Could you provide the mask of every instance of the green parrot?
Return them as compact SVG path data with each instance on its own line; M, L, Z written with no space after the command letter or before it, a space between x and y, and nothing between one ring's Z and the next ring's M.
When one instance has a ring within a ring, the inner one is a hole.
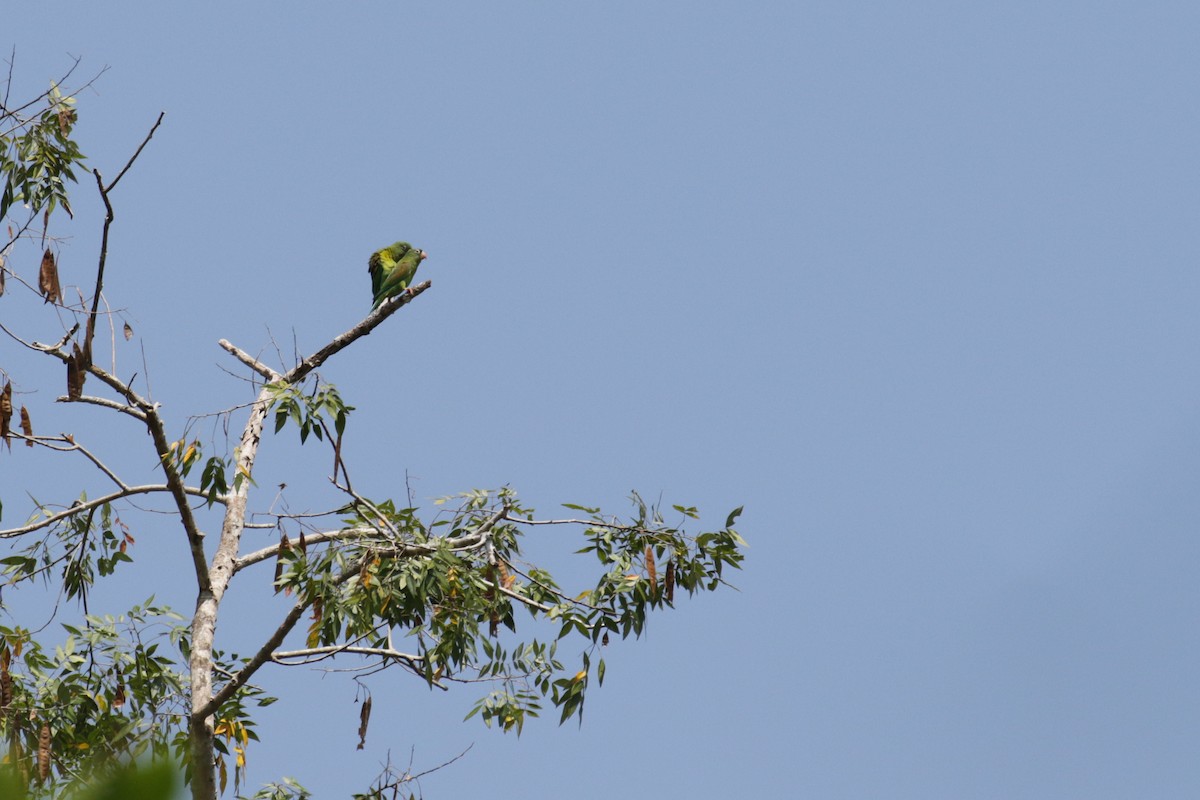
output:
M376 309L386 300L408 289L421 261L427 257L426 253L406 242L400 241L371 254L368 263L369 272L372 280L373 304L372 310Z

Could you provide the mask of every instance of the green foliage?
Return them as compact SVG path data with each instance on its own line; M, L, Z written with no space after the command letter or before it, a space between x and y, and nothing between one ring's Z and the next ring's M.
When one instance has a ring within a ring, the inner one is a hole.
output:
M72 776L95 773L143 756L164 759L171 757L179 720L185 709L186 680L169 644L181 634L180 617L150 600L119 616L85 615L83 626L61 625L67 637L50 652L26 628L0 627L0 686L7 703L0 724L0 733L9 746L5 760L25 776L38 776L38 751L45 736L53 757L46 779L38 781L41 793L52 793L72 784Z
M285 777L280 781L266 784L263 788L248 798L243 798L239 795L239 800L309 800L312 796L310 792L294 779Z
M51 84L51 88L38 99L45 99L46 108L35 116L24 117L18 111L0 110L0 177L5 182L0 197L0 219L4 218L16 203L29 207L31 216L44 212L48 216L59 204L71 215L66 183L77 181L74 168L86 159L71 136L77 117L74 97L64 95L56 84Z
M343 403L335 387L319 381L313 381L312 389L307 393L302 391L303 387L287 383L270 384L267 388L272 397L272 403L275 410L275 432L277 433L291 420L298 428L302 445L311 434L320 441L328 431L326 420L332 419L335 433L339 436L343 435L348 417L353 408Z
M29 521L55 519L45 536L12 555L0 559L0 575L7 576L10 586L39 578L48 583L53 575L59 579L67 599L84 598L98 576L105 577L113 574L119 564L133 561L127 551L135 542L129 530L114 513L110 504L89 504L85 493L65 512L41 504Z

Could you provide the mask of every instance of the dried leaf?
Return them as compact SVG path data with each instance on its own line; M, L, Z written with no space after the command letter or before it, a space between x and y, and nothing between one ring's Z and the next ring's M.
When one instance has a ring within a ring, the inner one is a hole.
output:
M323 599L319 597L313 600L312 607L312 617L313 621L309 628L306 640L306 646L311 648L317 646L320 642L320 630L322 622L323 610Z
M120 709L126 703L126 694L124 682L120 681L117 685L111 704L112 709Z
M360 570L359 577L361 585L365 589L370 587L370 572L371 560L364 557Z
M68 397L74 399L81 398L88 367L84 353L80 349L77 343L73 343L72 350L72 355L67 358L67 365L68 375L67 379Z
M498 629L500 621L499 615L494 611L490 613L489 622L489 635L492 637L496 637L498 633Z
M41 782L45 782L49 776L50 768L51 746L51 731L48 724L43 723L40 731L37 757L38 775Z
M307 555L307 544L304 532L305 531L301 530L299 536L298 543L298 547L301 553L301 554Z
M12 688L12 679L7 662L0 665L0 711L7 711L11 704L13 695Z
M44 298L44 302L62 302L62 295L57 266L53 252L47 247L42 260L39 275L39 289Z
M77 112L73 109L65 107L59 109L57 116L57 120L60 131L64 137L69 135L72 126L77 118Z
M32 439L33 434L30 417L26 407L22 406L20 412L20 418L22 433L27 437L26 442L26 447L34 447Z
M647 545L644 552L644 559L647 573L647 577L653 590L657 585L657 580L656 567L653 549L652 545Z
M673 604L676 575L676 567L675 563L672 559L668 564L664 584L664 594L667 602Z
M132 327L130 326L128 322L125 322L123 326L123 334L126 341L130 341L134 334Z
M292 547L286 532L281 532L281 537L277 554L274 577L275 592L278 593L279 589L279 583L282 577L284 563L282 557L284 553L291 551Z
M610 640L608 631L605 631L602 637L601 642L602 646L608 646Z
M372 704L372 699L369 695L364 701L360 710L360 724L358 732L359 738L359 742L356 749L361 750L364 748L371 710Z
M497 564L499 572L501 586L505 589L511 589L511 588L515 582L515 576L509 573L507 569L504 561L498 561Z
M0 438L11 450L10 433L10 426L12 414L12 406L11 397L12 391L10 382L6 381L3 389L0 393Z
M0 296L3 296L5 285L5 259L2 253L0 255Z

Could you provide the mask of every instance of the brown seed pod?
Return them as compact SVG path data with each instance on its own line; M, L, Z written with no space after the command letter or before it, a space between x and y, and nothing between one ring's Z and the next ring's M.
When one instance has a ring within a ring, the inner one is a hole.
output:
M22 406L20 413L20 417L22 433L27 437L26 442L26 447L33 447L34 443L32 439L33 434L30 417L26 407Z
M53 252L48 247L44 253L39 272L39 289L46 303L63 301L57 266Z
M43 723L40 731L37 758L38 774L40 782L45 782L49 776L50 769L51 747L51 731L48 724Z
M356 749L361 750L364 748L372 705L372 699L369 695L362 704L360 711L360 725L358 730L359 742Z
M10 438L10 426L12 414L11 389L11 383L6 381L3 389L0 393L0 439L11 448Z

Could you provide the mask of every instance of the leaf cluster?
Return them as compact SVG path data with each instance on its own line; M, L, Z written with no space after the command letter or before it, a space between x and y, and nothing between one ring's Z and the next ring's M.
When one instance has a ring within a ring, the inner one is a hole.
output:
M0 196L0 220L6 216L13 205L19 203L29 207L31 214L43 213L48 216L59 205L72 215L66 183L77 181L74 168L86 159L71 135L78 118L74 98L64 94L55 82L42 97L47 107L38 114L25 116L18 110L3 109L0 113L0 174L5 182Z
M27 784L37 785L43 794L54 794L85 776L94 776L140 756L164 759L180 756L179 722L185 713L186 682L170 645L182 629L179 616L154 603L153 598L121 615L86 615L83 625L62 625L66 639L49 651L26 628L0 626L0 733L8 744L4 760Z

